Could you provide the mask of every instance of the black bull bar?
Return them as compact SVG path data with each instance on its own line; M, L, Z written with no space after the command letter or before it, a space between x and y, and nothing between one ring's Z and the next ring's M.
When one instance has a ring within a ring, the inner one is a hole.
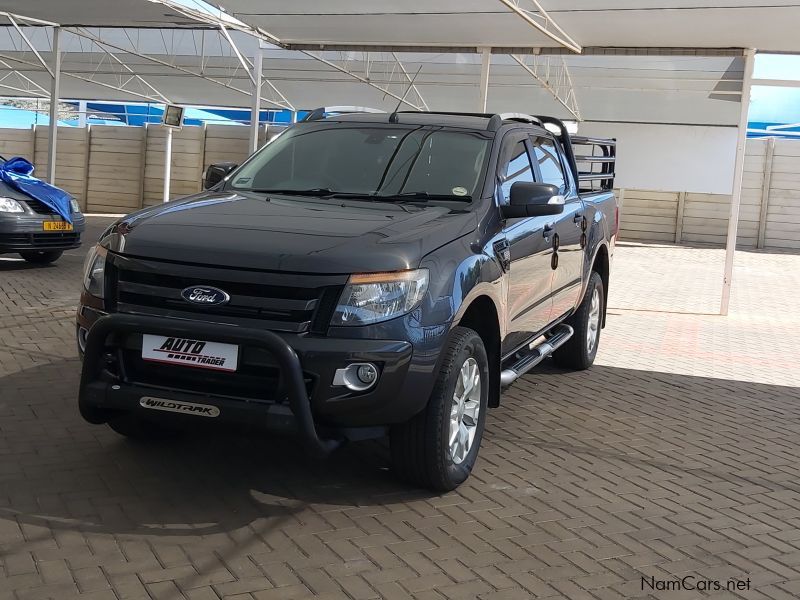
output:
M314 455L325 456L340 445L340 440L320 438L316 430L299 358L293 348L280 336L270 331L195 321L183 321L157 317L120 314L111 314L100 318L92 326L87 336L80 384L79 405L81 414L88 422L99 423L105 422L89 398L88 385L101 379L107 338L111 333L140 333L196 339L206 339L226 343L259 347L269 351L277 360L287 392L290 408L298 424L300 434L307 449Z

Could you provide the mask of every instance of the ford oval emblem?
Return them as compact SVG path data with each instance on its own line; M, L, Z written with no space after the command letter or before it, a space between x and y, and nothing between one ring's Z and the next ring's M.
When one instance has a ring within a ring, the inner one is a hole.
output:
M215 306L225 304L230 300L229 294L224 291L214 287L198 285L189 287L182 290L181 296L184 300L193 304L209 306Z

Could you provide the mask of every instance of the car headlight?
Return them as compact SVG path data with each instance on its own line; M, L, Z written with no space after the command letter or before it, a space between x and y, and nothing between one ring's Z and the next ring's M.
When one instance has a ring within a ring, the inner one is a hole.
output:
M423 269L398 272L358 274L351 275L345 288L342 293L332 319L332 325L363 325L391 319L409 312L420 303L428 287L428 269Z
M90 294L96 297L104 299L104 273L107 250L99 245L95 245L88 253L84 263L83 278L84 289Z
M75 213L79 213L80 211L80 207L76 199L72 198L71 197L70 202L71 212Z
M16 200L6 197L0 197L0 212L15 213L20 213L24 212L22 205Z

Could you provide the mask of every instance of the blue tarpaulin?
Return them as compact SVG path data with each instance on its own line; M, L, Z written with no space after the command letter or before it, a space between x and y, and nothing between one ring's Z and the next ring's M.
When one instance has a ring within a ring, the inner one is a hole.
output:
M66 221L72 223L71 215L70 196L62 190L32 176L35 167L28 161L21 157L14 157L0 164L0 179L18 191L32 198L41 202L52 209Z

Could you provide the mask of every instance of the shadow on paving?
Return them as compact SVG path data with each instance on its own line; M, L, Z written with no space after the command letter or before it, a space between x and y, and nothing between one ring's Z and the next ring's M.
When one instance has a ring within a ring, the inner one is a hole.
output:
M375 442L348 445L326 461L309 460L295 439L226 433L212 436L196 434L165 442L133 443L100 426L87 425L79 417L76 404L79 361L63 360L0 378L0 518L44 529L141 536L196 536L231 532L266 517L271 531L310 507L318 516L355 507L375 506L375 515L392 511L394 506L434 497L396 481L389 471L387 445ZM587 372L567 373L548 366L524 379L504 395L502 407L490 413L482 455L472 479L461 491L463 504L486 496L500 488L496 482L523 481L540 489L544 500L576 464L603 478L628 469L637 495L647 500L647 474L660 473L659 479L696 481L787 493L800 498L793 470L800 454L800 391L795 388L597 366ZM571 485L582 486L580 476ZM773 451L773 462L764 457Z
M4 445L12 451L0 464L0 517L46 527L104 533L160 535L203 535L231 531L260 518L292 515L309 503L355 506L404 502L431 495L396 482L388 470L388 449L385 443L373 442L350 444L323 461L309 458L295 438L256 432L219 431L210 436L203 430L181 432L173 441L129 441L104 426L92 426L81 420L76 407L80 362L67 359L0 378L0 449ZM12 464L17 453L24 458L23 463ZM11 502L4 506L3 496L10 496Z
M59 268L58 266L58 262L49 264L36 264L30 263L21 258L9 260L10 255L6 255L0 254L0 273L7 272L25 271L34 270L50 270Z

